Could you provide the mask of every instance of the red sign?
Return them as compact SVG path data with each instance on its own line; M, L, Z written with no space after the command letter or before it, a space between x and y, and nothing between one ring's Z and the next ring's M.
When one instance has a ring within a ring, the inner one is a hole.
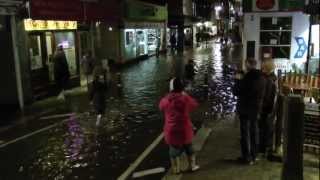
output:
M101 1L96 2L93 0L88 1L78 0L30 0L30 6L31 18L39 20L67 20L84 21L82 20L91 21L96 21L117 22L120 18L120 6L119 1L115 0Z
M31 16L33 19L50 20L81 20L83 17L83 10L82 5L79 0L31 0L30 2L30 6Z
M119 21L120 19L120 14L121 10L120 9L120 5L118 0L109 0L107 1L99 1L99 3L85 3L84 6L85 12L84 16L85 20L91 20L96 21L94 20L104 21L112 23L115 23Z
M272 9L275 5L275 0L257 0L256 3L256 7L263 10L267 10Z

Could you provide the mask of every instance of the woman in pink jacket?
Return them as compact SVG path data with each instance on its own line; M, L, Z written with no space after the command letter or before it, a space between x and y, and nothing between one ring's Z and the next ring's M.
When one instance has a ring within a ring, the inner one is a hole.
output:
M193 130L193 125L189 116L189 113L195 109L199 104L190 96L184 92L183 84L179 78L173 78L170 83L170 93L161 99L159 106L160 110L164 112L165 116L164 134L166 143L169 145L169 151L170 157L173 173L180 173L180 155L184 152L188 155L189 168L191 171L195 171L199 169L199 167L196 163L194 152L192 148L192 140L194 135Z

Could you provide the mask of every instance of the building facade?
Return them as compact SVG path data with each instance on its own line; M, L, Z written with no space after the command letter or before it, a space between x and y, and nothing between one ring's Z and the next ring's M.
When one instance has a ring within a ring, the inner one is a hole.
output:
M2 40L1 47L7 51L0 51L5 60L0 68L1 72L6 73L1 80L7 84L4 88L1 88L1 104L7 105L12 104L12 106L23 108L23 106L36 100L56 94L57 90L53 74L53 63L52 59L57 46L62 46L66 55L70 73L71 75L69 87L75 87L80 85L81 70L80 66L80 62L83 52L90 50L95 53L96 39L96 24L105 23L106 25L119 23L121 14L119 2L115 0L101 1L93 1L71 0L67 1L61 0L49 0L45 1L39 0L30 0L28 1L14 1L14 3L1 1L0 12L1 16L0 21L0 31ZM10 13L4 14L4 8L7 12L10 8Z
M250 58L254 58L258 60L259 64L266 58L274 58L277 68L287 71L293 70L296 71L304 71L307 60L307 56L309 37L309 28L310 22L308 16L303 13L304 2L297 0L280 0L270 1L250 0L243 1L244 15L243 42L244 46L244 55L243 59Z

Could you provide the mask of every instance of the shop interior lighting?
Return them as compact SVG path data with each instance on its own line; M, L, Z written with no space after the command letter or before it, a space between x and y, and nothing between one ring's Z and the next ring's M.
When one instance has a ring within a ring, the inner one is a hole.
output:
M201 22L200 22L195 25L199 27L203 25Z
M223 8L219 5L220 6L215 6L215 10L217 11L221 11L222 9Z

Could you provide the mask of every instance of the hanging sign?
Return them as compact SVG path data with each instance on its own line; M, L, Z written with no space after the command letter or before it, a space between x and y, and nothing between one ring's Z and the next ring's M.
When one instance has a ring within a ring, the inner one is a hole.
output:
M56 20L82 20L83 18L83 10L82 3L78 0L33 0L31 1L30 2L30 8L31 18L35 19Z
M57 30L73 30L77 29L77 21L62 21L44 20L38 20L26 19L24 20L25 30L28 31L32 31Z
M279 6L279 0L255 0L251 1L253 2L253 11L277 11Z

